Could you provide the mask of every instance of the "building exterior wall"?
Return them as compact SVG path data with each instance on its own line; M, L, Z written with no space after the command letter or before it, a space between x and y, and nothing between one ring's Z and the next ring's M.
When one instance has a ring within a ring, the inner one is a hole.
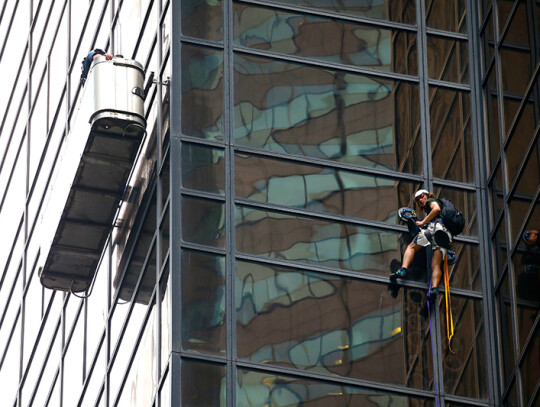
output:
M526 230L539 230L540 6L537 1L409 0L370 1L296 0L96 0L92 2L8 0L0 7L0 75L5 79L4 96L0 98L0 223L4 230L0 254L0 394L9 406L496 406L536 406L539 402L539 250L520 239ZM84 296L45 289L39 283L39 265L43 258L41 234L64 144L74 135L83 87L79 84L80 60L95 46L140 61L145 68L147 133L109 238L91 291ZM449 345L447 308L442 290L437 302L428 307L425 294L430 275L430 253L419 253L407 280L391 287L387 275L398 267L409 238L396 213L399 207L415 205L412 196L421 186L452 200L463 212L467 224L452 246L459 260L449 268L454 336Z

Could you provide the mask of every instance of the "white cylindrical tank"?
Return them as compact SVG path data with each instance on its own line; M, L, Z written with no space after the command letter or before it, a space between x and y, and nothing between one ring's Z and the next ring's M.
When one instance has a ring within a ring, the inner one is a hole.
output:
M132 120L145 127L146 125L144 114L144 70L142 66L139 62L116 56L111 60L108 61L102 56L93 61L89 74L89 85L94 87L94 111L90 118L90 124L103 117L112 118L117 117L124 120L130 120L130 116L134 116Z

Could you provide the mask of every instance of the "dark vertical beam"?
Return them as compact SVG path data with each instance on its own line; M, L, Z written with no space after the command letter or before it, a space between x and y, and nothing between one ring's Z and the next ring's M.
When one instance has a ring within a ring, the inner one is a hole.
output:
M483 102L481 60L476 57L482 55L482 43L480 37L480 33L478 9L479 5L475 0L470 0L467 4L469 43L469 67L471 87L471 109L473 144L475 163L475 177L478 188L476 196L478 219L479 249L481 273L483 299L482 304L484 316L486 355L498 355L496 336L496 301L492 288L495 284L493 271L494 267L490 253L490 242L489 195L487 182L488 178L488 172L487 139L481 135L489 134L482 121L483 113ZM488 401L495 405L499 405L500 383L498 376L499 366L497 358L487 357L488 391Z
M172 61L170 88L170 111L176 113L170 115L170 163L171 167L170 186L170 240L171 252L169 264L169 268L171 283L171 321L170 332L171 338L170 373L170 400L172 406L181 406L181 362L180 353L182 347L181 334L181 317L182 313L181 282L181 188L181 143L180 139L181 133L181 46L181 1L174 0L170 3L172 24L171 31L171 49L170 53Z

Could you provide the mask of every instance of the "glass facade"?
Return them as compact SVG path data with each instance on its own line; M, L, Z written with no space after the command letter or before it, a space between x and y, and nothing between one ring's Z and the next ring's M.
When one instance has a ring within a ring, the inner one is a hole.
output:
M6 0L0 8L0 74L6 86L0 101L0 223L3 228L0 262L0 393L8 406L234 406L238 407L335 406L537 406L540 402L540 247L536 238L540 225L540 2L533 0L123 0L65 1ZM39 266L44 255L42 219L47 212L64 146L74 134L83 92L79 79L80 60L95 47L139 61L146 71L144 110L148 128L90 289L84 295L47 289L40 285ZM420 187L452 200L464 214L465 230L452 242L457 261L449 267L450 305L441 294L435 303L427 303L425 294L430 275L430 253L418 253L408 280L390 286L388 275L399 266L407 243L407 228L398 219L397 208L415 205L412 196Z

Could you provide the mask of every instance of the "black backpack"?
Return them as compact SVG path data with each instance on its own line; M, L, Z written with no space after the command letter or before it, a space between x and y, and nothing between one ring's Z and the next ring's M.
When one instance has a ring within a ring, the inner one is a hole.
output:
M463 231L465 224L465 220L463 215L455 206L450 200L443 198L437 199L441 202L442 206L441 211L439 215L443 221L443 223L450 233L454 236L459 235Z

